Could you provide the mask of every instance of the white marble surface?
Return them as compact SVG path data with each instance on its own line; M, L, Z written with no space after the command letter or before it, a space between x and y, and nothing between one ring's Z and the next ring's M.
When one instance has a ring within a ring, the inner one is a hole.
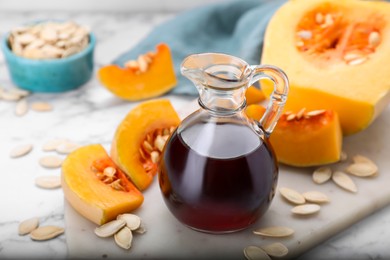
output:
M0 100L0 161L2 165L0 187L0 259L13 258L66 258L68 254L65 239L66 233L52 240L44 242L34 242L27 236L18 236L17 229L19 221L32 217L39 217L42 226L52 224L64 227L64 201L61 189L53 190L41 190L34 185L34 178L43 175L60 175L59 170L44 169L37 162L41 156L54 153L42 152L41 147L45 141L55 138L67 138L81 144L100 143L109 148L116 126L134 104L117 99L104 89L94 77L90 82L78 90L60 94L34 94L28 97L29 102L40 100L51 103L55 109L51 112L41 113L30 111L23 117L16 117L14 113L15 103L7 101ZM141 14L67 13L40 12L0 13L0 33L2 34L11 28L27 21L48 18L71 19L82 24L89 25L97 37L95 56L96 68L108 63L118 55L135 44L155 25L174 15L165 13L149 14ZM390 259L390 207L386 207L356 224L303 255L298 259ZM33 151L25 157L14 159L9 158L9 152L14 146L31 142L34 146ZM0 53L0 85L6 88L13 86L9 79L3 56ZM175 100L177 108L191 100L187 98L169 97Z

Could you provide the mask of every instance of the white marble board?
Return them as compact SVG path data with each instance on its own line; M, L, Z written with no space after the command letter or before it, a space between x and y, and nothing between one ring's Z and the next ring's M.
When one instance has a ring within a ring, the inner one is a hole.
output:
M164 204L156 179L150 188L144 193L145 197L144 205L134 213L142 217L147 229L146 233L142 235L135 235L132 248L128 250L124 250L115 245L113 238L102 239L97 237L93 231L96 225L85 219L72 209L70 205L65 202L65 215L66 237L70 258L178 258L203 258L244 259L243 250L247 245L264 245L274 242L281 242L289 248L288 258L296 257L350 226L361 219L390 203L390 162L389 158L390 150L390 137L387 132L390 127L390 106L367 130L344 139L343 148L350 158L356 154L363 154L376 162L379 168L379 175L373 178L364 178L353 177L358 187L358 192L354 194L343 190L330 181L322 185L314 184L311 179L312 168L296 168L281 166L278 187L289 187L301 192L316 190L326 193L330 197L331 202L322 206L321 210L317 215L306 217L295 217L290 212L292 206L282 199L278 192L275 197L270 208L263 218L246 230L231 234L217 235L206 234L194 231L182 225L173 217ZM281 225L293 228L295 232L292 237L280 239L264 238L255 235L251 232L256 228L269 226L272 225ZM345 164L332 165L333 169L343 169ZM190 102L183 111L189 111L195 104ZM175 100L171 99L174 105L178 105Z

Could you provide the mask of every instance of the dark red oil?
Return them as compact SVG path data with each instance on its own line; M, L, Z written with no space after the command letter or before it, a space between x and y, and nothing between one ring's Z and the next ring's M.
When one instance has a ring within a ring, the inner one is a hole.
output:
M207 232L217 233L237 231L246 228L266 212L274 195L278 174L277 165L268 142L261 140L252 130L244 130L242 126L225 124L209 127L200 126L196 129L189 129L190 133L186 135L187 142L183 141L183 136L174 132L166 147L162 160L159 178L160 187L166 204L174 216L181 222L194 229ZM248 153L241 153L250 150Z

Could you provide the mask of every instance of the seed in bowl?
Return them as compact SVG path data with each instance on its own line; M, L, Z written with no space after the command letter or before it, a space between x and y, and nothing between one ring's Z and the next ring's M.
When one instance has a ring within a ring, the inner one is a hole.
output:
M89 29L79 25L74 22L69 21L67 22L50 22L40 23L28 26L15 28L11 32L8 40L10 48L16 55L31 59L56 59L68 57L81 51L89 44Z

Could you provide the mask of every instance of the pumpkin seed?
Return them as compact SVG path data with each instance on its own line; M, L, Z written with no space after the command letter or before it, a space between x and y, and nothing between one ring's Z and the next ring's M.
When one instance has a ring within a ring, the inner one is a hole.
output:
M116 219L116 220L111 221L96 228L95 229L95 234L100 237L108 237L113 235L121 229L126 225L126 222L124 220L120 219Z
M307 30L302 30L298 32L297 33L299 38L306 40L307 40L311 39L313 35L311 31Z
M30 237L34 240L40 240L38 241L48 240L56 237L64 233L64 228L56 226L41 226L43 227L39 227L31 232L30 235Z
M15 110L15 115L20 116L21 116L25 115L28 111L28 105L26 99L22 99L20 100L16 103Z
M56 151L61 154L68 154L74 151L75 150L80 147L80 145L72 142L67 141L60 144L56 147Z
M255 246L249 246L244 249L244 253L245 257L249 260L271 260L271 259L265 251L259 247Z
M324 20L324 17L322 13L316 13L315 18L316 23L318 24L322 24Z
M51 104L44 102L33 102L31 105L31 109L38 112L44 112L51 111L53 108Z
M51 156L45 156L39 159L39 164L44 167L47 168L57 168L61 167L63 160L63 159L57 156L49 155Z
M353 163L346 168L346 171L353 175L360 177L367 177L372 176L376 174L378 170L378 168L375 164L367 163Z
M114 177L114 176L116 173L116 169L113 167L106 167L103 172L104 175L108 177Z
M31 144L23 144L25 145L20 145L13 148L10 152L10 157L12 158L16 158L21 157L27 154L32 151L33 145Z
M153 153L152 151L150 155L151 157L151 161L154 163L158 163L160 155L159 152L155 151L153 151Z
M141 225L141 220L138 216L133 214L127 213L128 214L124 214L118 215L117 219L120 219L125 221L128 228L133 231L139 229Z
M315 183L320 184L327 182L331 177L332 176L332 172L331 168L327 167L321 167L317 169L313 172L312 178Z
M303 109L300 109L296 115L296 117L298 120L302 118L306 110L306 108L301 108Z
M290 114L286 117L287 122L288 121L290 121L296 118L296 114L292 113Z
M368 57L363 57L359 58L353 59L347 62L348 65L353 66L359 65L363 63L367 60L368 60Z
M11 91L3 91L1 94L2 99L9 101L16 101L20 99L21 98L20 95Z
M140 55L137 60L139 65L139 69L141 73L142 73L146 72L148 68L148 64L143 55Z
M357 187L353 180L345 173L340 171L335 171L332 176L332 180L339 186L344 189L351 192L356 193L357 191Z
M166 141L164 139L161 135L158 135L155 140L154 142L154 146L161 152L162 152Z
M331 14L326 14L325 17L325 26L330 26L334 24L334 22L333 18Z
M322 110L316 110L310 111L306 113L307 116L312 117L325 113L327 111L324 109L320 109Z
M300 205L295 207L291 209L291 212L298 215L308 215L316 213L320 211L320 206L316 204L303 204L305 205Z
M45 189L53 189L61 187L61 180L59 176L53 176L49 175L51 176L41 176L36 178L35 180L35 184L39 187Z
M68 142L68 140L64 139L52 139L54 140L50 140L45 143L42 147L43 151L55 151L57 147L63 143Z
M381 38L379 33L376 31L374 31L369 34L369 40L368 38L369 45L373 47L377 47L378 46L380 42L380 38Z
M348 156L346 152L344 151L342 151L340 155L340 161L346 161L348 158Z
M35 217L23 221L19 224L18 231L19 235L24 235L28 234L34 230L39 226L39 219Z
M117 232L114 236L114 241L115 239L116 244L122 248L126 249L130 249L132 242L133 235L132 234L131 229L126 226L125 226Z
M142 222L141 221L140 227L133 231L136 233L140 234L144 234L146 231L146 229Z
M294 230L290 228L282 226L270 226L272 227L267 227L258 229L253 231L254 234L267 237L279 237L277 238L286 237L292 235L294 232Z
M267 245L261 247L269 256L276 257L282 257L288 254L288 249L286 246L279 242L278 242Z
M304 204L305 202L305 198L298 192L292 189L284 187L283 187L279 189L280 192L283 197L290 202L296 204Z
M309 202L318 203L324 203L329 202L329 200L328 196L323 193L316 191L309 191L302 194L305 199Z
M375 165L375 163L373 161L366 157L361 155L355 155L353 158L353 162L356 163L367 163Z

